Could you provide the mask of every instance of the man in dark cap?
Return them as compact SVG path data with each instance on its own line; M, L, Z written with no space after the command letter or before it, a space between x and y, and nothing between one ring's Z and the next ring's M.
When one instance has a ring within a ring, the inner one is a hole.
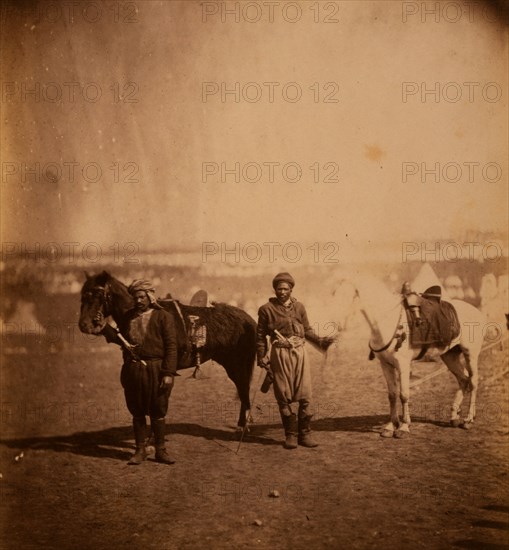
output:
M311 418L310 405L312 396L311 377L304 341L308 339L324 351L336 340L332 337L319 337L310 326L304 305L291 296L295 281L288 272L277 274L272 283L276 296L258 309L257 350L258 365L271 371L273 375L274 391L280 412L286 436L284 446L288 449L296 449L298 444L307 447L314 447L318 445L311 437L310 422ZM270 363L266 360L267 350L267 336L271 341ZM291 405L294 401L299 403L298 417L292 410Z
M173 318L157 304L154 294L155 290L150 282L145 280L135 280L128 289L134 300L135 306L127 313L125 326L119 328L130 344L136 358L126 352L121 375L127 406L133 417L133 425L136 444L136 451L127 464L138 465L147 458L146 443L147 433L146 416L150 417L155 440L156 461L166 464L173 464L174 460L169 457L165 447L165 417L167 413L169 399L174 383L177 367L176 333Z

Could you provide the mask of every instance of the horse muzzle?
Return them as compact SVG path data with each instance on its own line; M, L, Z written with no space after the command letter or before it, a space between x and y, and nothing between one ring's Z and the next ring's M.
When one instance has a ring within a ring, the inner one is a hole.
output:
M106 321L102 312L98 311L91 321L87 319L87 320L80 319L79 324L80 331L87 334L92 334L96 335L100 334L106 325Z

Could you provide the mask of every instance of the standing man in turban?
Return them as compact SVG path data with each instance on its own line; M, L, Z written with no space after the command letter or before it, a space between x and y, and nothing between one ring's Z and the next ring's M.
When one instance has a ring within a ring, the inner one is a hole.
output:
M319 337L310 326L304 305L291 296L295 281L289 273L284 272L277 274L272 283L276 296L259 308L258 315L257 340L257 353L258 365L273 373L274 392L280 412L286 436L284 446L288 449L296 449L298 444L305 447L315 447L319 445L311 438L310 422L311 418L310 405L312 396L311 377L304 340L309 340L325 351L334 341L334 337ZM267 335L271 340L270 366L266 357L267 351ZM294 401L299 403L298 417L292 410L291 405Z
M167 413L169 399L177 371L176 331L172 317L157 304L154 294L155 290L150 282L145 280L136 280L127 288L134 300L134 307L127 312L125 325L119 328L128 341L134 354L125 353L121 376L121 382L124 389L127 406L133 417L133 425L136 444L136 451L127 464L138 465L147 457L146 447L147 431L146 416L150 417L152 430L154 434L156 451L155 460L165 464L173 464L174 460L169 457L165 447L165 417Z

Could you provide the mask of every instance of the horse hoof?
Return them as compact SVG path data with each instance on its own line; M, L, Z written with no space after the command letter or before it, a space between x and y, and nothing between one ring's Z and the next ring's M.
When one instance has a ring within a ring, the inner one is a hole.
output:
M394 430L385 429L380 432L380 436L386 438L392 438L394 435Z
M250 427L248 426L242 427L244 426L237 426L235 430L237 434L238 433L243 433L241 432L249 433L250 431Z
M410 436L410 432L408 431L400 430L396 430L394 433L394 437L398 439L401 439L406 438Z
M469 430L473 428L473 422L471 421L464 421L460 426L462 429Z
M450 421L450 425L454 428L458 428L458 427L462 426L463 422L460 418L455 418L457 419L451 419Z

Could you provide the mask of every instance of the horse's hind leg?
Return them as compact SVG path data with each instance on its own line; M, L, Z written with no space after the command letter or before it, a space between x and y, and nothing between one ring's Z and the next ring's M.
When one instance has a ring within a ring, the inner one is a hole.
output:
M235 363L229 362L224 362L223 365L229 377L235 385L237 390L241 405L240 406L240 411L237 425L242 429L246 425L250 411L250 394L249 396L251 374L252 370L252 364L247 364L254 362L254 359L239 358Z
M460 349L454 348L441 356L441 358L448 368L451 373L456 377L459 386L456 392L451 408L451 413L450 422L453 427L458 427L461 425L462 421L460 414L461 410L461 405L464 398L464 392L466 388L467 380L465 376L463 367L460 360Z
M461 407L465 394L470 391L471 387L472 377L470 376L471 370L470 357L467 364L468 376L465 372L465 368L462 363L461 358L461 353L463 350L458 347L456 347L444 354L441 358L447 366L450 371L456 378L459 386L454 398L451 408L451 417L450 422L452 426L457 427L463 425L463 421L460 415L461 411ZM471 393L470 408L472 407L472 395ZM465 361L467 361L467 357L464 353ZM474 400L474 409L475 407L475 398Z

